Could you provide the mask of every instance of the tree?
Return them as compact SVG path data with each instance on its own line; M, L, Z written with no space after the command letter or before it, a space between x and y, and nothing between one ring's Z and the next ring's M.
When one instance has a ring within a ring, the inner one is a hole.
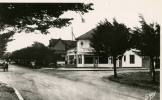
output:
M44 48L45 46L45 45L39 42L34 42L32 45L32 47L37 48Z
M6 50L7 43L13 40L13 39L10 38L13 36L14 32L12 31L7 32L2 34L0 34L0 57L1 59Z
M160 56L160 25L156 23L149 23L151 24L146 23L145 18L144 20L143 16L139 16L141 20L140 22L141 24L141 28L136 28L134 31L134 33L131 40L133 44L134 48L136 48L140 50L141 50L141 54L144 56L149 56L151 61L151 65L150 68L151 76L154 83L155 80L155 66L153 65L157 64L157 60L161 58L159 58Z
M54 60L53 56L54 56L52 52L48 47L44 46L44 44L37 42L35 42L32 46L28 47L18 50L14 51L11 56L10 58L12 58L10 59L16 61L17 64L20 64L29 66L31 61L36 61L36 65L39 66L48 66L49 63L54 62Z
M10 61L11 53L10 52L6 52L4 53L2 58L6 60L6 61Z
M38 30L45 34L47 33L49 28L54 27L61 28L61 27L69 25L71 23L70 21L74 18L60 18L61 15L65 12L69 11L73 11L78 12L82 14L87 13L91 10L93 10L92 7L93 4L92 3L88 4L80 3L1 3L0 6L0 29L2 30L6 28L7 27L14 27L18 32L22 32L20 31L24 30L27 32L31 32L37 30Z
M61 15L68 11L72 11L76 12L80 14L88 13L91 10L93 10L92 6L93 4L92 3L88 4L80 3L0 3L0 30L1 32L6 31L7 27L13 30L6 34L0 34L0 57L2 56L6 49L7 43L12 40L9 39L12 33L20 32L19 33L23 31L28 32L34 32L35 30L39 30L41 33L46 34L48 33L48 29L51 28L55 27L60 28L67 25L71 24L71 20L73 20L73 18L60 18Z
M116 60L120 58L119 57L123 55L123 54L129 47L129 28L123 24L119 23L118 23L114 18L113 23L111 23L106 20L104 22L100 22L97 27L94 31L93 38L91 40L92 45L91 43L91 45L95 50L98 55L104 55L111 56L113 57L114 73L114 77L117 77L116 64Z

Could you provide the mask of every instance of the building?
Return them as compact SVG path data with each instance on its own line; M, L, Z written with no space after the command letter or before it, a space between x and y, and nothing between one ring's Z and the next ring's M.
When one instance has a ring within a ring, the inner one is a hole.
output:
M72 48L76 47L76 41L67 40L57 39L52 39L50 40L49 41L49 47L53 52L56 56L57 64L65 64L67 60L66 61L66 56L67 50L71 49Z
M91 30L86 33L80 36L76 39L77 41L77 46L74 51L74 49L69 50L67 53L67 55L71 55L76 56L76 59L77 67L113 67L113 61L112 57L100 56L96 56L94 53L94 49L91 47L90 42L91 37L92 39L93 33L95 31ZM142 57L138 55L137 50L136 50L130 49L132 50L129 50L125 52L123 57L119 60L117 60L117 67L142 67Z
M71 49L70 48L67 52L67 56L66 54L67 58L66 56L67 62L67 64L71 64L76 65L77 61L76 63L77 59L76 52L77 52L76 47Z
M130 50L126 51L123 56L122 59L122 67L142 67L142 63L143 57L139 56L138 52L140 51L133 49Z

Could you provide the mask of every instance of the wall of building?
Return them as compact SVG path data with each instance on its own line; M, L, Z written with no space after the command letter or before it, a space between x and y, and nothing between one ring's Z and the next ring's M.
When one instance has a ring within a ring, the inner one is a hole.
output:
M84 63L86 62L85 59L86 61L85 56L87 56L87 54L79 54L80 57L77 57L77 67L113 67L113 63L112 63L111 59L107 58L107 62L109 63L100 63L98 58L100 58L93 55L88 55L91 56L92 56L94 60L93 61L92 63L88 64ZM80 63L78 63L80 58L81 58L81 59ZM117 63L117 67L120 67L118 65ZM97 58L97 59L96 60L96 58Z
M78 40L77 43L77 53L88 52L92 52L93 49L90 45L90 41L88 40Z
M123 57L122 58L122 67L142 67L142 57L141 57L131 50L125 52ZM130 60L130 55L134 55L135 59L133 60L135 60L133 65L132 63L131 65ZM124 55L126 58L124 62Z
M151 64L150 62L150 58L147 56L143 56L142 61L142 66L145 68L150 68Z
M93 50L94 50L90 45L90 41L88 40L78 40L77 43L77 55L81 55L82 59L82 63L78 63L77 64L77 67L96 67L94 66L101 67L113 67L113 64L111 63L106 64L102 64L98 63L97 65L94 65L94 63L90 64L85 64L84 57L84 56L88 54L92 54L93 56ZM123 57L122 58L122 67L142 67L142 57L141 57L131 50L125 52ZM130 55L134 55L134 63L130 63ZM119 67L119 60L117 60L117 67ZM124 60L124 55L126 58L126 60ZM78 62L78 57L77 59L77 63Z

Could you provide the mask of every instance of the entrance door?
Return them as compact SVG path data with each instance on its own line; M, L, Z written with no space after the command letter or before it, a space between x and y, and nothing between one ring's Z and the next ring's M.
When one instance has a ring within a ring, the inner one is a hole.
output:
M98 57L94 57L94 67L98 67Z

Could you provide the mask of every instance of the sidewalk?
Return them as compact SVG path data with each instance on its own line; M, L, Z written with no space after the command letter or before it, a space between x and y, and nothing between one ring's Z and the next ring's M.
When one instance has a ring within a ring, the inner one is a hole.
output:
M44 69L48 69L62 71L113 71L113 67L105 68L107 67L96 68L84 67L86 68L80 67L82 68L64 68L66 67L62 68L63 67L59 68L41 68ZM135 67L137 68L117 68L118 71L127 70L149 70L146 68L139 68Z

